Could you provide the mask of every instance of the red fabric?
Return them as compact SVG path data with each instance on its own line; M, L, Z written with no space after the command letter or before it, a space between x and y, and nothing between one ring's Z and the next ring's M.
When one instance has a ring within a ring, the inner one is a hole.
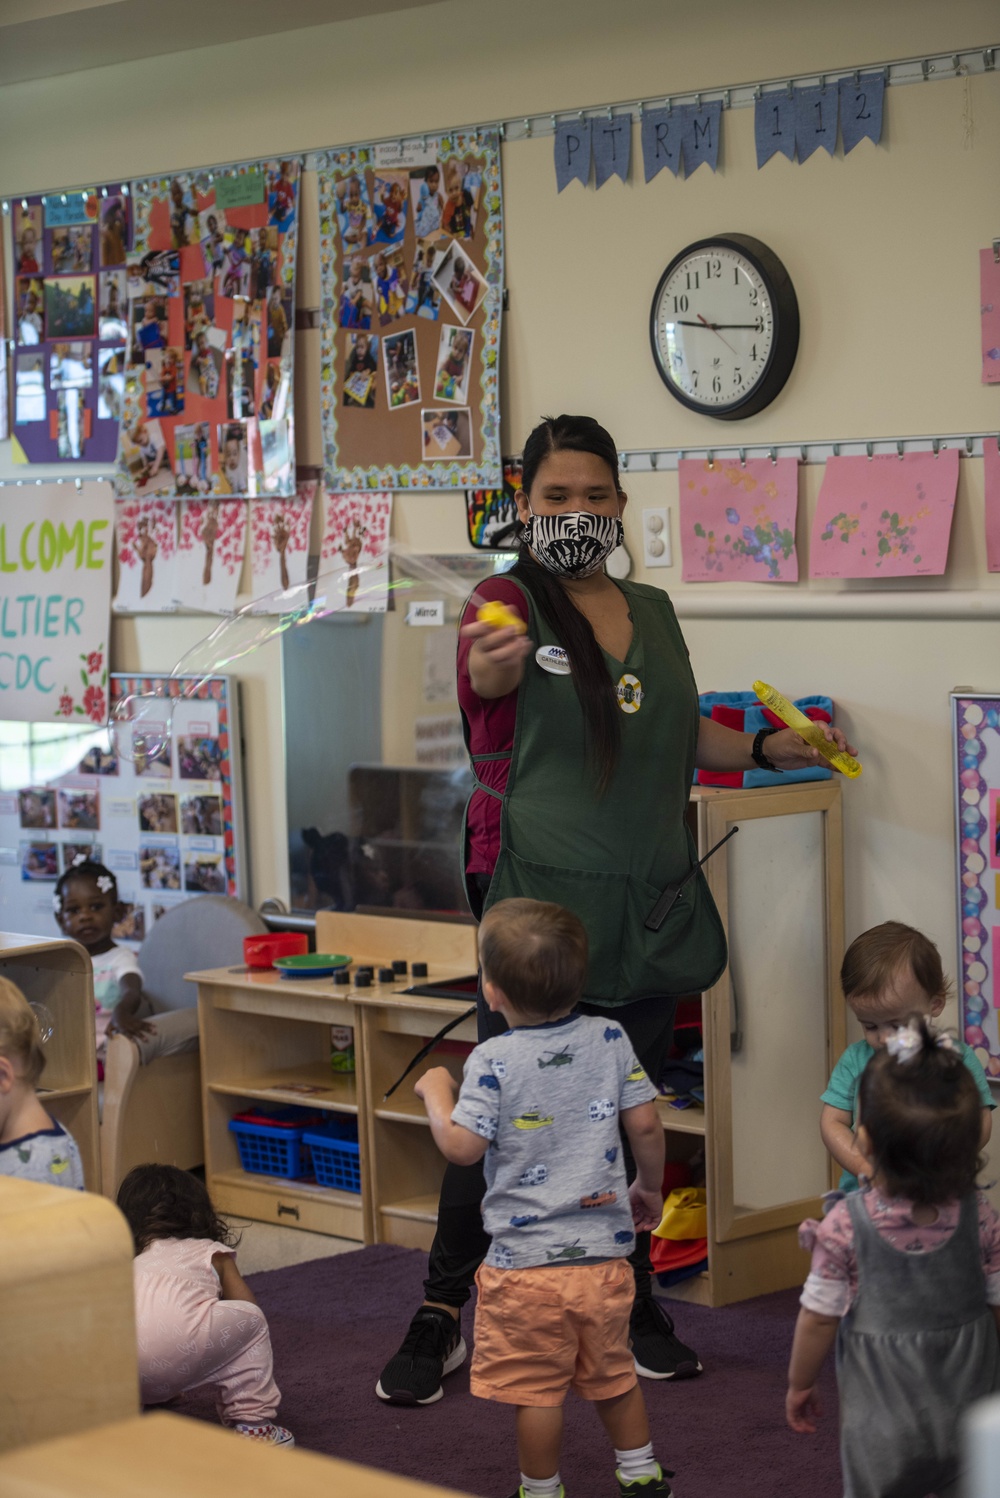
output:
M459 704L468 727L471 754L484 754L511 750L516 720L517 693L513 692L502 698L484 700L474 692L468 675L468 656L472 642L460 638L457 657L457 690ZM501 802L495 797L476 790L470 802L467 821L466 872L492 874L500 853L500 820ZM479 601L500 601L513 609L528 623L527 604L517 585L501 576L483 582L476 590ZM475 766L479 780L502 793L506 786L510 761L496 759ZM475 622L477 605L469 603L463 615L462 625Z
M674 1240L664 1239L652 1236L650 1246L650 1261L655 1271L664 1272L696 1263L707 1257L707 1239Z

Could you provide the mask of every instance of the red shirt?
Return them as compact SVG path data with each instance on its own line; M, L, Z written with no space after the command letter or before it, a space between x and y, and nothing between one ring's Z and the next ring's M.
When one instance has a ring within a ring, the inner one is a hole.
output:
M460 638L457 657L457 692L460 709L467 725L470 751L474 755L509 751L513 746L517 704L517 690L496 699L483 699L472 688L468 670L468 657L472 642ZM468 808L467 826L466 872L492 874L500 853L500 822L501 802L495 797L475 789ZM475 589L478 602L466 605L461 622L462 626L475 622L479 602L497 600L515 610L527 624L529 616L526 600L516 584L501 575L489 579ZM503 793L508 779L509 759L487 761L474 767L480 781Z

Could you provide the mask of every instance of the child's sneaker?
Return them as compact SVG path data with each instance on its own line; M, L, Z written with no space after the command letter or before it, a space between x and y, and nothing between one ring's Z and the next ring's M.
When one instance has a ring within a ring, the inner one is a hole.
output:
M626 1482L619 1471L615 1470L621 1498L672 1498L672 1490L667 1479L673 1476L673 1472L664 1470L657 1465L658 1476L647 1476Z
M522 1484L511 1497L513 1498L526 1498L525 1488ZM566 1498L565 1488L564 1485L560 1485L556 1498Z
M267 1420L259 1423L239 1422L230 1427L237 1433L262 1444L268 1444L276 1446L295 1446L294 1436L288 1429Z

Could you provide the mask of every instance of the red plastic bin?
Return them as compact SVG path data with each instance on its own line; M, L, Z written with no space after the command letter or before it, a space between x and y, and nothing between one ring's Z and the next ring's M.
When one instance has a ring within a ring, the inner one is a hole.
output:
M267 969L273 966L275 959L291 956L302 955L308 953L308 936L304 933L283 932L248 936L243 939L244 962L251 969Z

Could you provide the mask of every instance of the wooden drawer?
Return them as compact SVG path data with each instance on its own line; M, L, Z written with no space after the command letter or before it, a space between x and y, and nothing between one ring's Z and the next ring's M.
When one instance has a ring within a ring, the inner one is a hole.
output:
M230 1172L212 1176L208 1183L214 1206L223 1213L358 1241L364 1240L361 1196L264 1176L256 1177L240 1172Z

